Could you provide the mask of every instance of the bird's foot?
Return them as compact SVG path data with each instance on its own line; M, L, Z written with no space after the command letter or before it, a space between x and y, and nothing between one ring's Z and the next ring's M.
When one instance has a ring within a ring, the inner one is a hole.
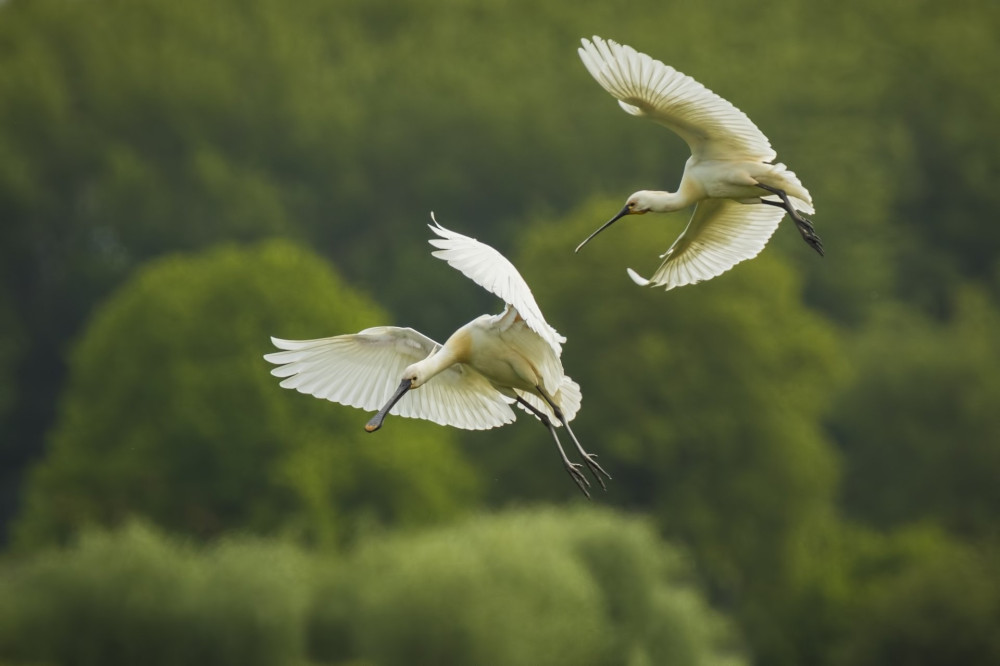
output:
M571 477L583 493L589 500L590 494L588 490L590 483L580 470L581 466L580 464L569 462L568 459L565 463L566 468Z
M822 244L822 240L815 232L814 226L811 221L798 215L795 219L796 225L802 237L806 243L822 256L826 256Z
M804 233L815 233L815 229L812 221L807 218L801 216L798 213L795 217L795 221L800 230Z
M602 474L610 480L612 478L610 474L603 469L596 460L596 454L581 452L584 461L593 476L601 486L602 490L606 490L606 485L600 475Z

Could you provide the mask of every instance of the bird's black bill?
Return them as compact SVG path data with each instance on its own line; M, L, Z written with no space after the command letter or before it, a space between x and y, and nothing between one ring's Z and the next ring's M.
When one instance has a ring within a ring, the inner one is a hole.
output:
M412 383L411 379L404 379L399 386L396 391L382 409L372 417L365 426L366 432L373 432L381 428L385 417L394 405L411 389Z
M576 247L575 252L578 252L586 244L597 235L619 219L629 214L631 212L627 204L612 218L594 232Z

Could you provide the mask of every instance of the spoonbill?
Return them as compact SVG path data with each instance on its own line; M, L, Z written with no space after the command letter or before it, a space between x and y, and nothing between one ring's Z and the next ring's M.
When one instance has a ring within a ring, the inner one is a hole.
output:
M578 52L589 73L610 93L627 113L648 118L674 131L688 144L690 151L677 192L640 190L630 195L622 209L575 248L577 252L599 233L624 216L656 212L672 212L696 205L685 230L661 257L663 261L651 278L645 280L629 267L628 274L639 286L661 286L669 289L713 278L761 251L787 211L805 241L822 256L825 251L811 221L801 215L814 213L811 197L796 175L783 164L771 162L777 157L767 138L742 111L692 78L632 48L595 36L592 42L584 38Z
M494 428L515 421L513 403L538 418L550 431L568 474L588 498L590 482L581 472L581 465L570 461L555 429L560 425L565 427L589 471L604 489L603 476L612 478L582 446L568 424L578 412L582 396L578 385L565 374L560 358L564 337L546 322L526 282L511 263L494 248L440 226L432 213L433 225L427 225L438 237L429 241L437 250L431 253L444 261L507 303L499 315L482 315L456 330L443 345L409 327L380 326L345 335L302 341L270 339L281 351L264 355L265 360L278 365L270 373L283 379L280 386L334 402L371 411L381 407L365 426L366 432L378 431L389 412L405 417L425 419L443 425L473 430Z

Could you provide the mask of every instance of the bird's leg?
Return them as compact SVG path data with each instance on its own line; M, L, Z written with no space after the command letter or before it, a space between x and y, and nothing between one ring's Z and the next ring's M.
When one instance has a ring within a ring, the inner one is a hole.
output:
M580 465L569 460L562 446L555 429L548 416L539 410L519 396L516 396L516 401L538 417L541 422L548 428L554 439L563 461L564 465L571 477L578 486L585 496L589 499L590 495L587 489L589 482L579 469Z
M761 198L762 203L782 208L788 213L795 223L804 240L815 250L822 256L825 256L821 238L816 233L812 222L799 214L789 200L785 191L779 188L777 188L758 182L757 187L776 195L781 199L781 203L767 200Z
M547 395L540 387L536 387L539 392L549 405L558 419L568 432L591 473L605 491L606 485L598 472L611 480L612 476L600 466L596 460L596 455L586 452L571 429L560 408Z

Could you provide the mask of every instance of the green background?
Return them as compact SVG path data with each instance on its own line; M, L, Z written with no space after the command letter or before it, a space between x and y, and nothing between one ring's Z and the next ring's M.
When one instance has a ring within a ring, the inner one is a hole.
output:
M1000 657L1000 224L1000 5L980 0L858 2L528 2L524 0L361 1L6 0L0 11L0 664L820 664L996 664ZM561 469L548 433L530 419L490 432L464 432L392 417L376 436L362 433L367 414L279 389L264 360L269 336L306 340L385 324L412 326L437 340L500 303L428 253L430 210L443 225L497 247L520 268L550 323L568 337L562 360L585 396L573 429L615 479L587 505ZM592 33L626 43L693 76L749 114L813 195L827 256L819 259L786 220L760 256L706 283L666 292L636 288L624 268L648 275L686 222L687 213L625 219L576 256L572 249L638 189L674 189L688 154L682 141L660 127L630 117L590 78L574 51Z

